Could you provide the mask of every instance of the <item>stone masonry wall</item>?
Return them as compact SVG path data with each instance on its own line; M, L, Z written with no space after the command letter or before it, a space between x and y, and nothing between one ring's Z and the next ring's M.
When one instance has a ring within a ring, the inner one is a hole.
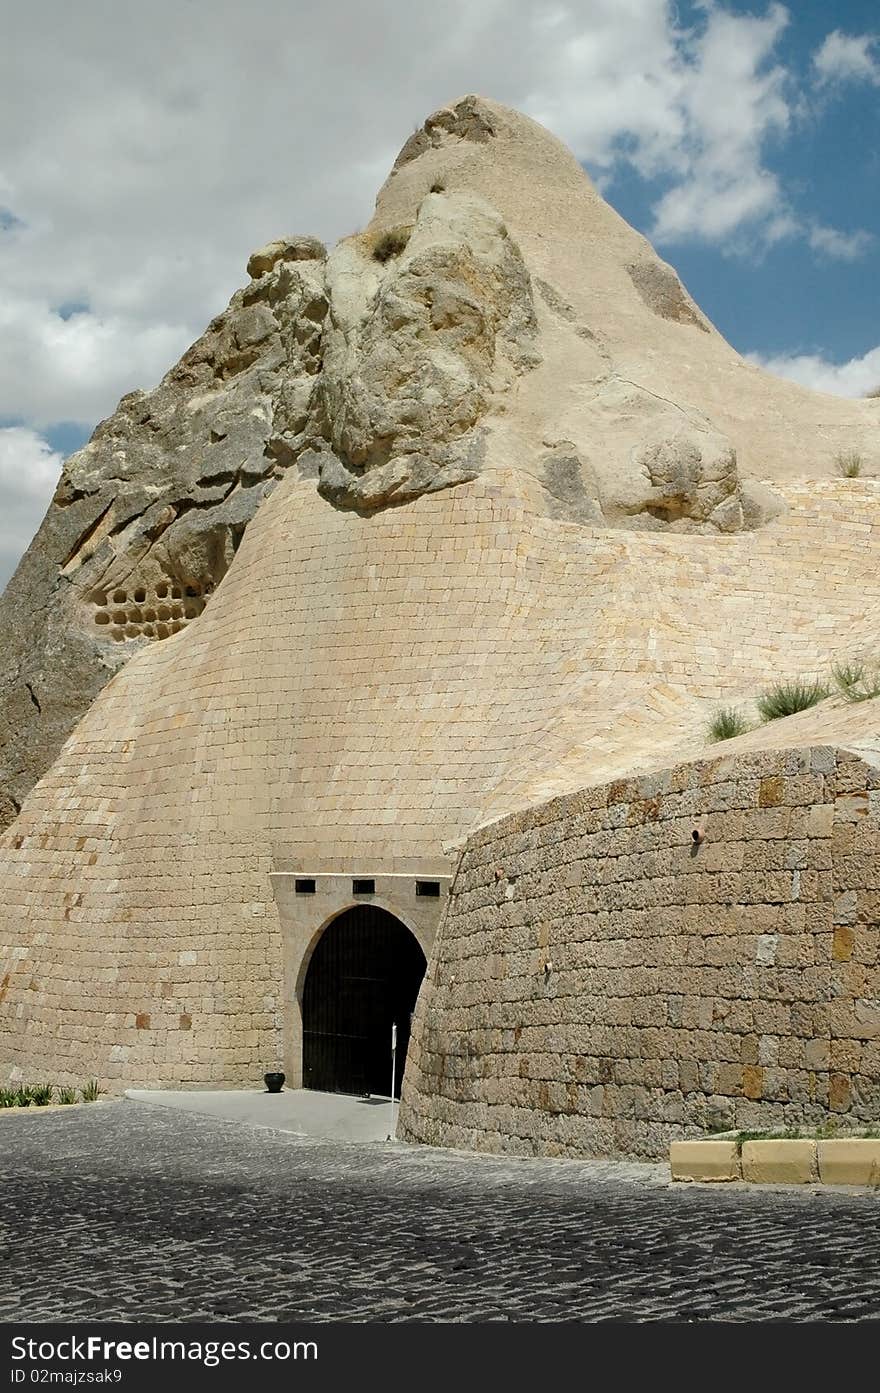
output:
M270 873L441 876L468 830L638 769L658 769L698 755L708 704L759 691L767 676L827 671L832 662L874 650L880 595L878 481L839 480L787 490L788 512L768 529L726 538L591 529L548 519L517 476L500 472L368 517L327 506L309 479L288 472L248 526L232 565L198 619L133 656L106 686L0 841L0 1081L76 1083L94 1075L107 1087L252 1084L281 1059L284 1024L294 1006L283 990L282 942ZM832 701L739 738L801 745L860 745L875 732L876 703Z
M712 1129L793 1126L840 1119L876 1122L880 1114L880 855L880 772L852 753L821 747L728 757L582 791L478 829L466 843L415 1019L400 1117L400 1136L430 1144L522 1153L662 1156L671 1140ZM705 830L702 844L692 840L695 825Z

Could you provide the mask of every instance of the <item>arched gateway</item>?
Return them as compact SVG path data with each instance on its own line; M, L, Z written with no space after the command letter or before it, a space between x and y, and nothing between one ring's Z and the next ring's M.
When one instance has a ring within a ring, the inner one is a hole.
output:
M394 1092L399 1096L410 1032L410 1020L426 967L426 958L415 936L392 914L374 905L359 905L342 912L325 928L309 962L303 993L303 1085L311 1089L364 1095L369 1093L387 1096L390 1088L392 1023L397 1025L397 1061Z

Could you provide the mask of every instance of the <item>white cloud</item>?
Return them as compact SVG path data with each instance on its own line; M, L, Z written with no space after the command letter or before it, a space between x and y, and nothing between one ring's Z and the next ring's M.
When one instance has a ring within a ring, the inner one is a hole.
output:
M680 51L682 39L663 0L596 0L585 15L583 6L567 6L555 13L552 31L544 36L538 31L533 37L539 44L529 86L520 102L535 119L548 126L594 169L610 168L624 153L646 174L678 166L685 125L681 102L686 74Z
M877 58L878 40L876 35L850 35L836 30L827 36L814 56L813 64L816 75L820 84L867 81L880 87L880 63Z
M872 246L875 240L872 234L864 230L859 230L849 233L815 223L810 230L808 238L810 246L815 250L833 259L852 261L864 255Z
M29 538L39 525L59 477L62 460L36 432L24 427L0 427L0 498L3 504L0 514L0 590L4 586L18 561L22 548L22 538Z
M40 429L60 419L90 426L108 412L122 394L144 384L155 382L180 355L193 337L191 326L185 324L136 322L122 313L102 315L83 310L63 319L45 299L18 297L12 289L0 303L0 417L22 418Z
M880 345L865 354L838 365L819 354L796 354L765 357L755 353L746 355L749 361L778 376L792 380L806 387L838 396L857 398L872 394L880 387Z
M668 5L650 0L602 0L590 7L588 20L575 6L554 15L553 33L558 49L543 80L535 80L526 109L563 138L590 167L601 172L626 159L640 175L674 181L656 203L653 236L665 243L691 237L719 243L747 226L768 242L798 230L778 178L764 165L764 146L787 133L792 120L789 73L771 59L789 20L784 7L772 3L763 16L738 15L708 4L705 23L697 32L678 28Z
M680 151L681 179L661 197L656 212L654 234L661 242L695 236L718 242L750 225L771 241L796 229L778 178L763 164L763 148L770 139L786 134L792 118L787 92L788 76L785 69L770 60L789 19L781 5L772 5L763 17L741 16L711 7L705 30L685 47L681 105L684 127Z
M733 178L700 160L702 167L695 169L691 177L664 194L657 207L654 234L659 242L673 242L696 237L713 242L732 236L746 224L762 223L766 241L793 234L797 227L796 220L785 212L778 179L768 171L754 168L739 170Z

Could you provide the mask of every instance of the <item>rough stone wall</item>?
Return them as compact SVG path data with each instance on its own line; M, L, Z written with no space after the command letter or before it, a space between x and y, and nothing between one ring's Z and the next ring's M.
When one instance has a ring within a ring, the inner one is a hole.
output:
M877 1122L880 1110L880 770L846 751L816 748L755 753L677 767L663 774L607 784L514 815L474 833L466 844L416 1015L401 1109L401 1136L431 1144L523 1153L661 1156L671 1140L703 1130L815 1124L832 1117Z

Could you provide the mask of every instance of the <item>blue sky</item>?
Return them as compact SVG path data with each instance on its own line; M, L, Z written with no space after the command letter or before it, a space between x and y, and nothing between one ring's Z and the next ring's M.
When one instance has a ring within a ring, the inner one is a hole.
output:
M800 107L790 131L767 142L766 162L779 173L796 209L820 223L850 233L867 230L873 239L860 255L847 259L817 253L806 241L787 237L769 246L759 240L734 238L730 247L683 238L661 244L662 255L673 262L699 304L736 349L769 358L807 353L840 363L867 353L880 339L877 291L880 275L880 87L865 79L818 85L812 61L828 34L836 29L856 36L880 31L880 6L873 0L800 0L788 7L788 22L773 55L792 74L792 102ZM652 229L652 204L659 182L636 177L633 171L621 166L612 182L605 186L606 195L627 220L649 235ZM766 13L767 6L730 2L723 8L740 15ZM678 10L684 22L699 23L698 7L682 4Z
M771 369L821 390L856 396L880 384L880 333L874 289L880 267L880 8L867 0L674 3L669 0L450 0L444 5L388 0L326 0L323 5L253 0L243 24L240 0L76 0L45 0L7 13L0 59L0 585L4 582L42 517L65 455L78 447L126 390L153 385L242 283L249 250L280 234L312 231L330 242L368 221L374 197L402 142L432 109L473 90L529 112L569 144L610 201L675 265L698 302L736 349Z

